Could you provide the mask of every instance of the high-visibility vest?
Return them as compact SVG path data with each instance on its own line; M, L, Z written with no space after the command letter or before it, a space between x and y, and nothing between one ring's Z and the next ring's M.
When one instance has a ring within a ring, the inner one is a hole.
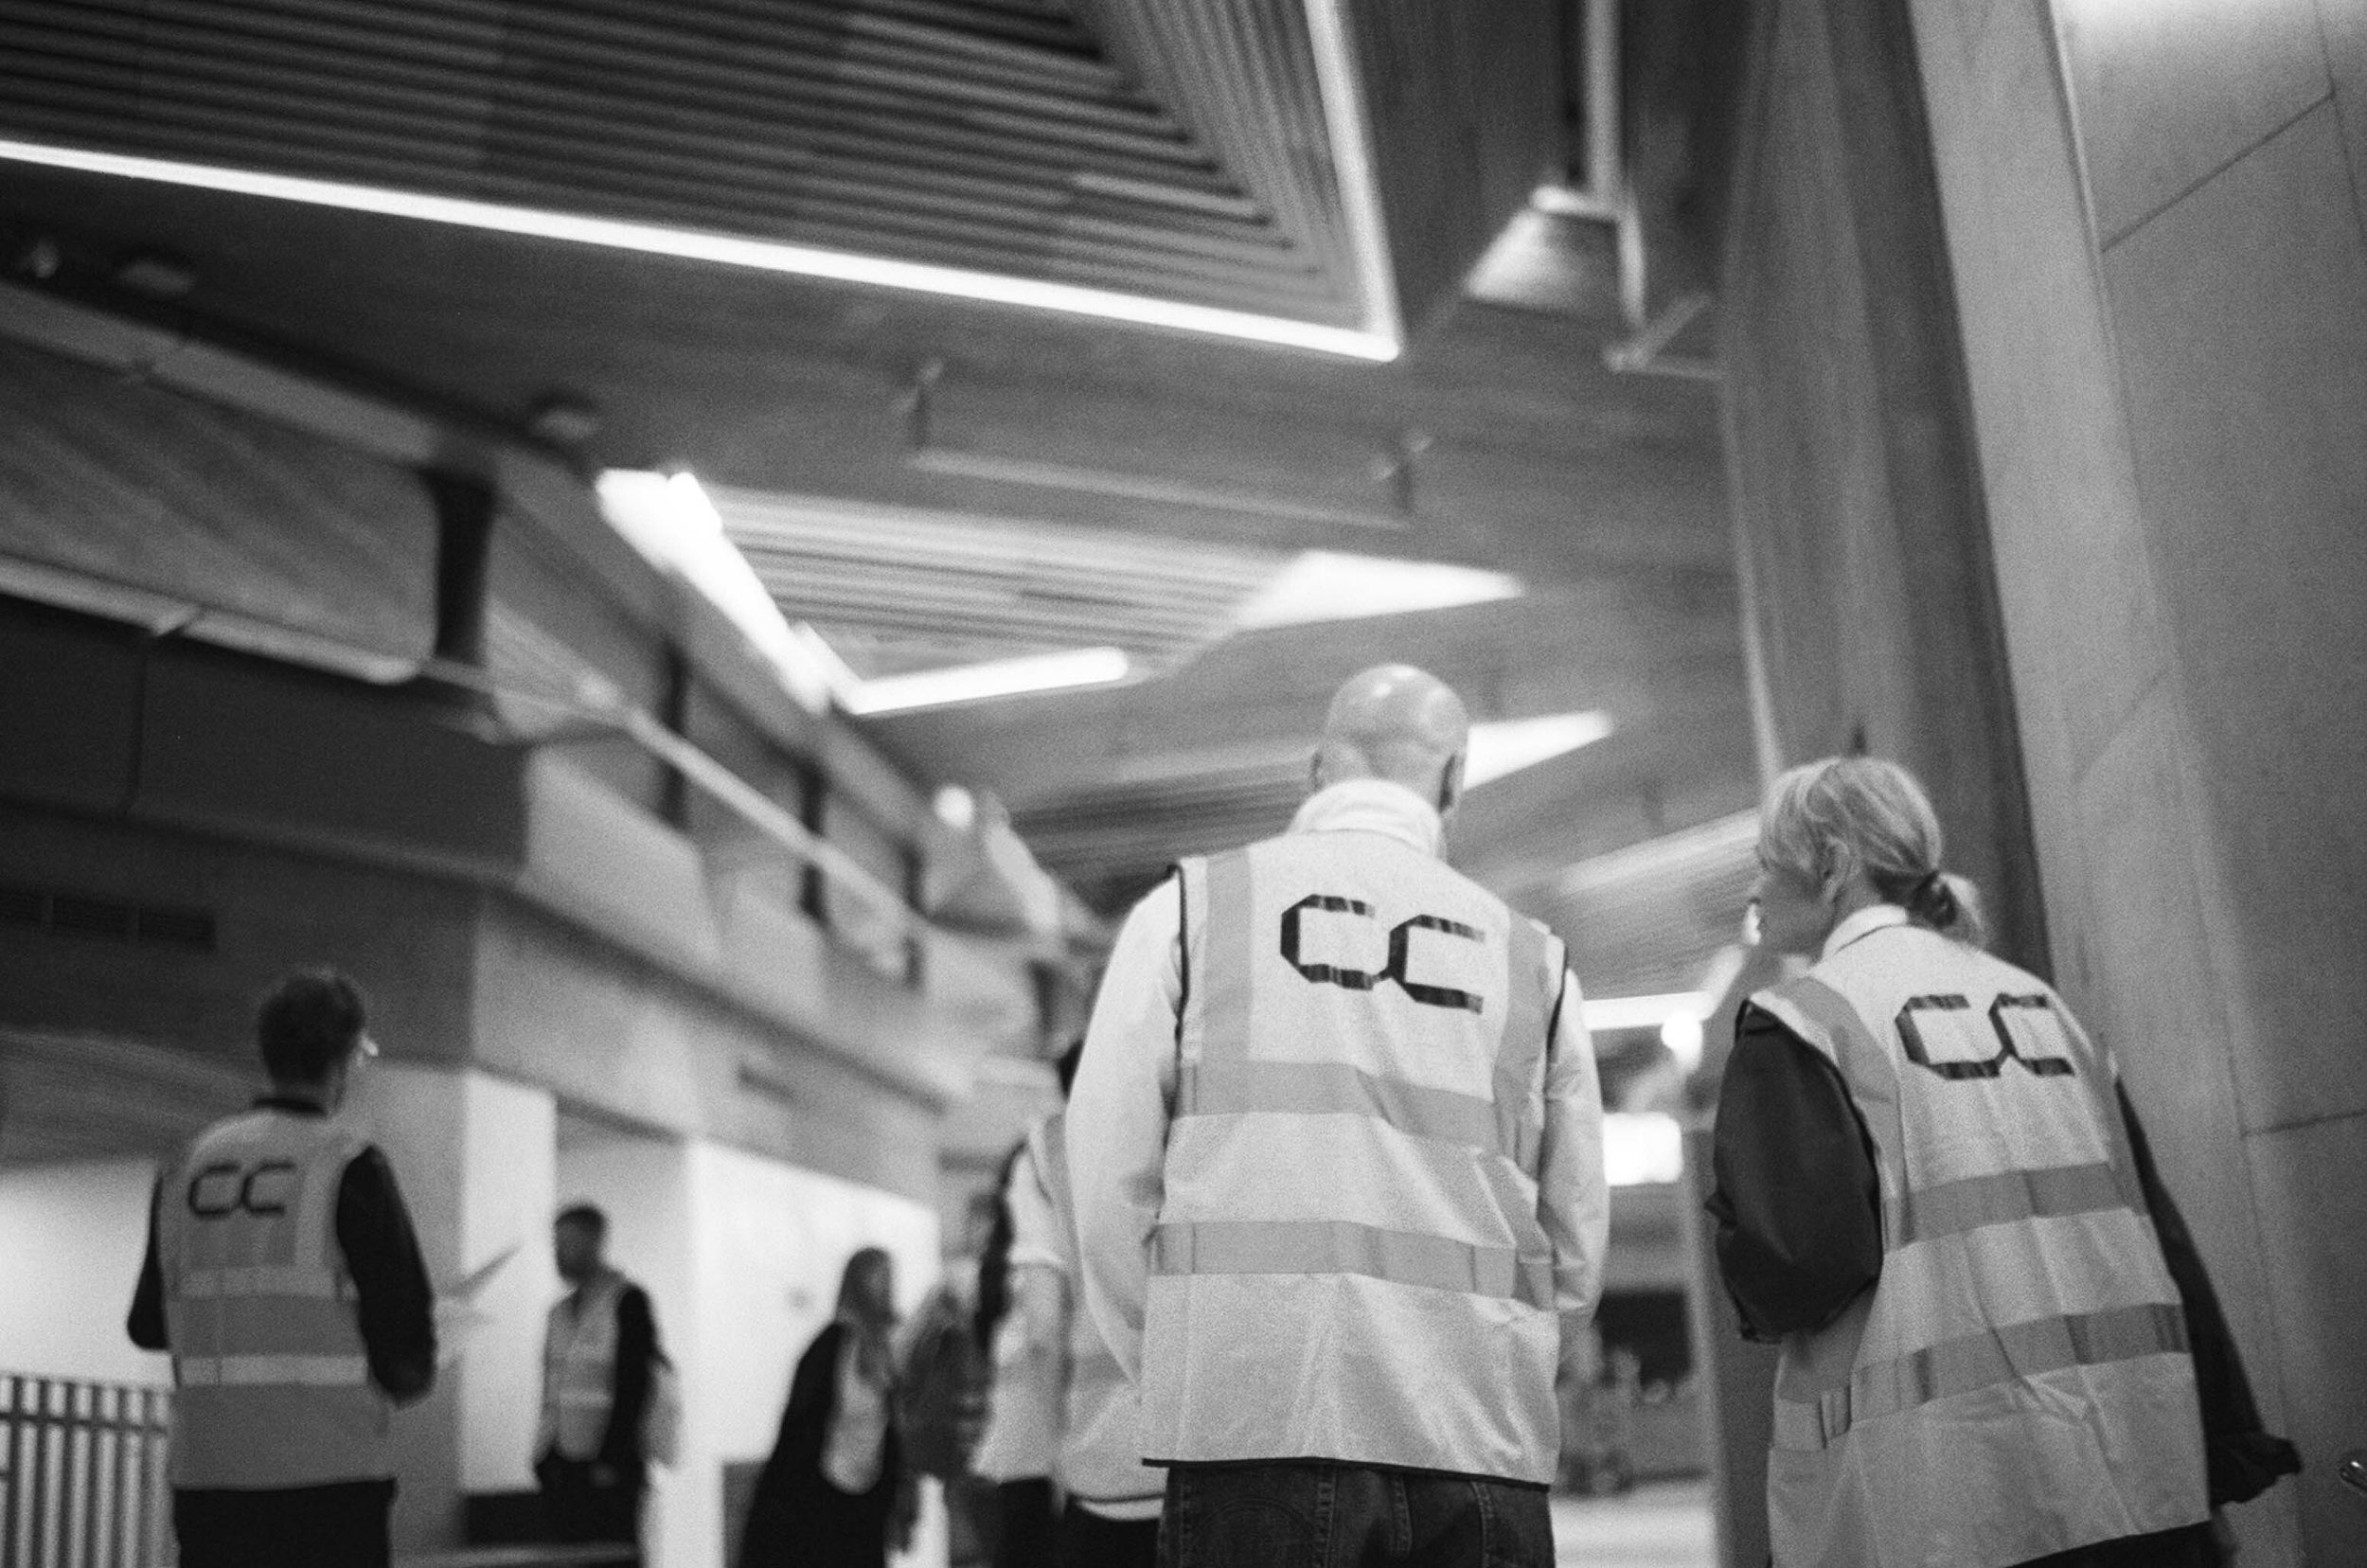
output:
M172 1410L169 1475L177 1488L281 1488L390 1476L389 1401L370 1378L353 1283L335 1235L338 1194L345 1169L368 1145L329 1117L262 1108L218 1123L201 1134L159 1184L158 1252L176 1388Z
M564 1458L586 1460L596 1456L606 1434L613 1408L618 1338L617 1307L627 1283L621 1274L609 1270L581 1289L580 1296L572 1292L553 1305L547 1317L543 1364L543 1394L536 1452L555 1452Z
M1178 1079L1149 1269L1140 1399L1143 1457L1157 1463L1313 1457L1546 1483L1554 1477L1558 1443L1554 1256L1538 1214L1547 1045L1563 971L1557 941L1436 859L1379 833L1300 831L1181 867L1184 939Z
M2180 1300L2145 1210L2109 1060L2041 980L1921 927L1880 927L1753 1001L1838 1068L1872 1144L1878 1175L1884 1256L1878 1282L1823 1331L1789 1337L1779 1359L1768 1492L1777 1568L1997 1568L2097 1542L2183 1526L2207 1517L2200 1418Z
M1139 1406L1135 1390L1082 1305L1079 1288L1079 1250L1063 1133L1064 1113L1055 1113L1033 1128L1028 1135L1029 1158L1041 1176L1059 1225L1057 1243L1069 1291L1066 1375L1057 1473L1064 1492L1089 1507L1102 1510L1155 1503L1165 1495L1165 1473L1141 1462L1138 1450Z

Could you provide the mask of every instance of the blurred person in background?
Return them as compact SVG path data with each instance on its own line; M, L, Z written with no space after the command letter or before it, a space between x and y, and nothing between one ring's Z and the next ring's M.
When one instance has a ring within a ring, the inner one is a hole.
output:
M650 1458L643 1451L644 1423L661 1354L649 1293L606 1262L607 1216L594 1204L577 1203L558 1214L552 1229L556 1270L570 1290L551 1307L546 1324L543 1389L534 1470L544 1503L548 1534L557 1542L637 1542Z
M741 1542L739 1568L883 1568L888 1553L907 1546L917 1512L915 1490L905 1471L896 1417L894 1270L886 1251L869 1246L852 1256L844 1270L834 1320L815 1336L796 1365L775 1444L756 1483Z
M1057 1348L1063 1376L1059 1392L1057 1476L1061 1496L1053 1560L1064 1568L1150 1568L1155 1561L1166 1478L1139 1460L1139 1405L1136 1394L1082 1304L1076 1208L1066 1152L1065 1111L1056 1111L1031 1130L1011 1195L1014 1238L1011 1257L1023 1290L1021 1300ZM1063 1097L1070 1092L1084 1051L1080 1041L1064 1054L1058 1067Z
M1444 863L1445 820L1460 794L1469 722L1461 700L1432 674L1386 665L1352 677L1334 696L1311 768L1312 791L1286 834L1221 856L1187 860L1126 919L1099 991L1065 1124L1086 1307L1140 1403L1138 1458L1167 1469L1160 1553L1170 1568L1293 1568L1308 1562L1389 1561L1546 1568L1554 1561L1547 1497L1559 1449L1557 1377L1584 1348L1602 1274L1609 1210L1595 1061L1560 941Z
M1018 1249L1015 1207L1022 1202L1041 1202L1041 1179L1035 1153L1041 1117L1005 1161L997 1177L998 1208L980 1263L975 1337L988 1351L992 1368L986 1428L971 1465L976 1474L997 1487L991 1563L997 1568L1044 1568L1052 1562L1059 1501L1054 1480L1067 1368L1061 1335L1058 1280L1038 1258Z
M2203 1267L2154 1166L2112 1059L2041 979L1984 953L1975 889L1943 870L1941 830L1921 786L1895 763L1848 757L1794 768L1775 781L1762 815L1755 900L1764 943L1815 960L1806 972L1757 992L1741 1011L1716 1121L1714 1197L1718 1262L1749 1336L1781 1345L1767 1489L1776 1568L2175 1568L2218 1560L2212 1508L2254 1495L2299 1462L2289 1445L2266 1434Z
M433 1294L409 1215L383 1153L337 1116L355 1077L373 1055L361 991L342 973L319 969L287 975L260 1005L255 1033L272 1088L252 1109L205 1129L160 1176L152 1202L150 1238L127 1327L134 1345L173 1355L169 1475L182 1568L383 1568L389 1561L388 1514L395 1489L389 1413L427 1395L436 1372Z

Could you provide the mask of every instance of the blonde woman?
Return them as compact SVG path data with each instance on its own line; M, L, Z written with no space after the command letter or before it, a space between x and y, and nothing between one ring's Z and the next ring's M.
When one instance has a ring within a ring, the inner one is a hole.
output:
M1777 1568L2172 1568L2217 1560L2212 1508L2254 1494L2297 1465L2289 1445L2266 1434L2199 1260L2157 1175L2107 1050L2088 1036L2047 983L1984 952L1975 889L1942 869L1940 828L1920 785L1895 763L1856 757L1806 764L1776 780L1762 816L1755 901L1764 943L1814 961L1806 973L1755 995L1742 1011L1717 1112L1715 1197L1719 1265L1750 1335L1782 1345L1767 1491Z
M834 1320L818 1333L797 1363L777 1440L755 1488L739 1556L739 1568L883 1568L891 1547L900 1548L910 1537L916 1499L901 1460L900 1435L895 1423L894 1280L892 1258L882 1248L865 1247L845 1265Z

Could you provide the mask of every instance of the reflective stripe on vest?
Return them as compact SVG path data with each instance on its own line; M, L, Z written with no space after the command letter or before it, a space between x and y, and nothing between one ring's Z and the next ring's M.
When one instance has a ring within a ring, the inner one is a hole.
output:
M1557 1344L1552 1253L1537 1217L1546 1056L1563 965L1554 938L1439 861L1380 834L1300 832L1182 867L1184 992L1162 1208L1150 1248L1142 1399L1146 1457L1181 1462L1311 1456L1529 1480L1551 1479L1558 1436L1551 1386ZM1327 1389L1324 1400L1301 1399L1308 1379Z
M626 1283L622 1275L611 1272L589 1283L581 1292L579 1309L574 1294L554 1303L547 1317L544 1354L543 1401L537 1443L538 1452L554 1451L570 1459L588 1459L596 1454L606 1434L613 1404L618 1338L617 1309Z
M176 1383L170 1469L175 1487L249 1488L294 1487L381 1478L393 1472L387 1440L389 1402L371 1381L353 1287L335 1236L335 1205L346 1167L367 1146L328 1117L264 1109L221 1122L199 1136L159 1183L157 1239Z
M346 1387L365 1384L369 1374L365 1356L317 1356L273 1354L215 1357L175 1357L173 1362L177 1381L184 1386L235 1386L251 1387L281 1384L312 1387Z
M2144 1207L2113 1091L2113 1066L2038 980L1921 928L1881 927L1753 1002L1836 1066L1872 1142L1880 1191L1884 1258L1878 1284L1824 1330L1787 1341L1777 1373L1770 1511L1777 1564L2013 1564L2121 1536L2173 1528L2203 1518L2199 1421L2182 1310ZM1963 1478L2047 1474L2038 1495L1994 1496Z
M1547 1310L1554 1300L1551 1260L1521 1258L1512 1249L1476 1246L1452 1239L1344 1221L1265 1221L1162 1224L1153 1237L1151 1273L1162 1275L1225 1274L1353 1274L1395 1284L1516 1301Z

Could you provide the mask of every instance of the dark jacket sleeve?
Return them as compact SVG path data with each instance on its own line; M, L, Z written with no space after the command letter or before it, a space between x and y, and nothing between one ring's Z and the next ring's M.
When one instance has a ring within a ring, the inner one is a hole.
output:
M2209 1500L2214 1508L2253 1499L2283 1476L2299 1472L2302 1459L2293 1443L2265 1431L2256 1399L2219 1301L2187 1225L2159 1174L2145 1135L2124 1086L2116 1088L2145 1200L2183 1307L2204 1426Z
M1737 1021L1736 1042L1723 1078L1714 1133L1714 1191L1706 1205L1715 1220L1718 1266L1750 1338L1768 1341L1824 1327L1878 1276L1882 1260L1878 1179L1868 1135L1836 1067L1764 1010L1746 1007Z
M127 1332L133 1345L150 1351L169 1349L168 1325L164 1310L159 1246L158 1221L162 1179L152 1189L147 1242L143 1263L127 1320Z
M404 1403L425 1395L435 1380L436 1345L433 1317L434 1293L408 1213L383 1154L373 1145L350 1161L340 1182L335 1222L337 1239L357 1292L359 1323L373 1380L392 1399Z
M616 1466L637 1466L645 1461L640 1434L651 1386L653 1360L658 1350L650 1298L641 1287L629 1286L621 1292L616 1305L617 1333L610 1420L597 1452L598 1461Z
M806 1495L819 1472L828 1424L835 1408L837 1362L845 1329L835 1322L819 1332L801 1357L794 1371L774 1447L758 1475L745 1519L738 1561L740 1568L770 1568L792 1560L796 1498Z

